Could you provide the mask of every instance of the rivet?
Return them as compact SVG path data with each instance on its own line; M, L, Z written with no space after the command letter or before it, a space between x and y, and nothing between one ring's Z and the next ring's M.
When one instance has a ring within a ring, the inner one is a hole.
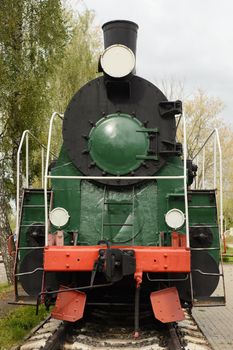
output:
M164 269L167 269L169 267L166 265L164 265Z
M167 256L166 252L164 255L165 259Z
M66 256L69 257L70 255L71 254L67 253Z
M69 268L69 264L66 264L66 268Z

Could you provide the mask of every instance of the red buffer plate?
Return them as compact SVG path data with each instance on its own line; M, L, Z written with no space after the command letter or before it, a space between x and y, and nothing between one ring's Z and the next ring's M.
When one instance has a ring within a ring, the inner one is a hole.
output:
M178 291L177 291L176 287L172 287L153 292L151 293L150 297L153 310L155 317L160 321L164 323L174 322L184 320L185 318L184 313L181 307Z

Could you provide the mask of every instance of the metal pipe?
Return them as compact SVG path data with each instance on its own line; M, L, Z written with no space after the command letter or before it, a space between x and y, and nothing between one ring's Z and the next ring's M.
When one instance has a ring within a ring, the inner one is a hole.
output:
M214 188L215 190L217 186L216 183L217 164L217 160L216 145L217 141L216 138L216 134L215 132L214 143L214 160L213 158L214 168L213 172L214 174Z
M206 188L205 187L205 146L203 149L202 164L202 189Z
M222 153L220 141L219 134L217 129L215 129L216 135L216 140L218 148L219 156L219 192L220 210L220 229L221 239L223 236L223 202L222 177Z
M24 187L29 188L29 133L26 133L26 186Z
M140 291L141 287L140 286L136 286L135 295L134 319L134 337L137 338L139 337L139 317L140 299Z
M192 162L202 150L205 146L211 137L211 136L216 132L214 131L218 129L214 129L207 138L200 149L198 151L192 159Z
M186 231L187 242L186 245L188 249L190 246L189 227L189 223L188 204L188 190L187 185L188 187L187 176L187 148L186 129L186 119L184 115L183 118L183 138L184 136L183 145L183 149L184 173L183 177L184 181L184 195L185 205Z
M195 189L198 189L199 179L199 174L198 170L199 164L199 159L198 154L196 158L198 159L196 159L197 171L195 183Z
M82 180L128 180L154 180L173 179L184 179L184 178L183 174L182 176L68 176L47 175L46 177L49 179L66 179L75 180L73 179Z
M20 158L22 149L24 142L25 138L26 140L26 188L30 187L29 186L29 136L33 138L41 147L44 151L47 147L41 143L38 138L33 135L29 130L25 130L22 135L18 149L17 154L17 165L16 186L17 186L16 193L16 235L18 240L19 230L19 217L20 213L19 209L20 195ZM52 152L49 153L51 153L55 156Z
M29 133L29 130L25 130L22 135L17 153L17 181L16 198L16 233L17 239L18 241L19 231L19 209L20 185L20 156L24 140L26 134Z
M61 119L63 119L63 115L57 112L53 112L52 116L51 116L49 128L48 139L47 145L46 160L45 166L44 181L44 194L45 214L45 246L49 245L48 244L48 202L47 193L48 179L51 178L48 174L49 162L50 154L54 154L50 151L51 144L51 140L52 130L54 120L57 116Z
M43 190L44 187L44 148L41 148L41 184Z

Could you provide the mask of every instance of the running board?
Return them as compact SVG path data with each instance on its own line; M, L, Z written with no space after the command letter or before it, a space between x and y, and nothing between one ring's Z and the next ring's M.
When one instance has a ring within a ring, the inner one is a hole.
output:
M194 307L210 307L225 306L226 304L226 300L224 296L211 296L209 297L199 297L198 299L194 299L193 304Z
M37 305L37 301L36 297L33 297L26 295L22 296L18 296L17 300L8 301L8 304L15 305L22 305L26 306L27 305L31 306L35 306Z

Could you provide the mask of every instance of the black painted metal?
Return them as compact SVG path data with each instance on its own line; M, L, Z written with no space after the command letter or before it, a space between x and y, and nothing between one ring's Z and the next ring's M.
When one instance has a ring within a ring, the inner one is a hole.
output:
M41 290L42 281L43 277L43 270L38 270L31 274L26 273L28 272L33 271L39 268L43 268L43 256L44 252L40 249L36 249L31 251L25 256L20 265L19 273L25 273L27 274L19 276L19 280L23 288L29 296L36 296ZM58 286L56 278L53 272L46 273L45 282L46 288L51 289L56 289Z
M88 136L93 125L100 119L110 114L119 112L128 114L140 120L146 127L151 129L158 128L159 132L156 137L150 137L150 156L158 156L158 160L148 159L137 169L133 172L135 176L152 176L166 163L166 157L177 152L175 138L176 131L175 118L171 115L167 118L161 117L160 112L161 107L160 103L167 100L163 93L155 86L146 80L137 76L132 76L130 80L130 95L126 98L110 99L107 93L104 78L102 77L92 80L80 89L74 96L69 104L65 113L63 125L63 136L65 148L71 160L82 174L90 176L103 176L102 170L97 167L93 162L87 150L88 140ZM122 186L134 184L141 181L136 180L122 181L116 177L116 180L104 180L98 181L99 183L117 186Z
M205 226L206 225L198 225L198 227L192 226L190 229L190 246L193 248L207 248L211 246L213 241L213 234L210 228Z
M130 21L122 20L114 20L116 21L111 21L104 24L102 27L104 35L104 47L105 49L110 46L116 44L120 44L124 45L128 47L136 54L136 47L137 35L138 25L135 23Z
M202 251L198 250L199 251L192 251L191 257L191 261L192 281L194 298L204 297L208 297L213 293L217 286L220 278L218 265L214 258L206 251ZM185 301L191 301L190 279L178 282L174 282L174 286L176 286L179 292L180 298ZM181 278L186 274L177 274L175 278ZM204 275L196 270L203 271Z
M139 332L139 317L140 301L140 291L141 287L139 286L140 287L136 287L135 293L135 297L134 312L134 326L135 336L138 336L137 332Z

